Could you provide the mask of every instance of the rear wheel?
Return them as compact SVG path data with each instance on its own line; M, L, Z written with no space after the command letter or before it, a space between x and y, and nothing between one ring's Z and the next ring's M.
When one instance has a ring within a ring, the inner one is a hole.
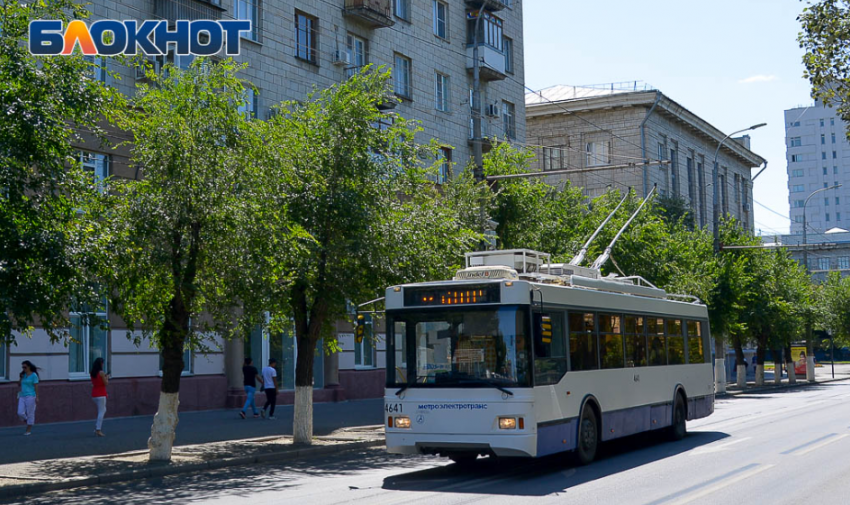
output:
M588 464L594 460L598 449L598 422L597 417L593 409L588 406L584 410L578 428L578 442L576 450L576 457L579 463L583 465Z
M668 435L671 441L678 441L683 439L686 434L686 411L685 404L680 394L676 394L676 399L674 403L672 425L669 429Z

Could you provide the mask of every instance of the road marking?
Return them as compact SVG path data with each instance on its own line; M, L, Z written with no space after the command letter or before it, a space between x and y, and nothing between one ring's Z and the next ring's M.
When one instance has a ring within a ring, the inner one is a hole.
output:
M833 443L848 436L847 434L843 434L825 441L817 445L808 448L796 454L799 456L803 455Z
M757 466L748 471L739 474L727 480L724 480L715 485L702 490L697 493L685 497L672 503L672 505L681 505L689 503L713 493L743 480L748 479L775 466L771 464L772 465Z
M693 456L707 454L712 453L721 452L732 446L737 444L751 439L751 437L747 437L739 439L720 445L711 445L704 447L697 448L689 452L689 455Z
M785 455L791 454L799 450L822 441L828 439L837 435L836 433L831 433L824 436L811 441L805 443L790 449L779 453Z

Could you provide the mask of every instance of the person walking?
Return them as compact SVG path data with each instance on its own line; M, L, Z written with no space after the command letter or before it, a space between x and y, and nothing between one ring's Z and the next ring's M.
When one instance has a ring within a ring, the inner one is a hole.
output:
M29 436L35 421L35 413L38 396L38 386L39 380L37 372L38 368L28 360L22 361L22 370L19 381L21 390L18 395L18 416L22 422L27 422L27 427L24 435Z
M276 404L277 388L277 383L276 379L277 373L275 369L277 362L275 358L270 358L268 366L263 368L262 373L264 391L266 395L266 402L260 414L265 418L266 410L270 408L268 420L275 419L274 414Z
M106 389L110 377L104 372L103 367L104 362L103 358L99 357L94 362L90 373L92 384L92 398L97 408L97 418L95 430L95 435L101 437L105 436L102 430L103 421L106 411L107 394Z
M242 410L240 412L240 417L244 419L246 418L246 412L249 406L252 407L253 417L258 419L259 415L255 400L256 384L258 379L262 380L257 369L253 364L253 361L251 357L246 357L244 361L244 365L242 370L243 374L243 383L247 398Z

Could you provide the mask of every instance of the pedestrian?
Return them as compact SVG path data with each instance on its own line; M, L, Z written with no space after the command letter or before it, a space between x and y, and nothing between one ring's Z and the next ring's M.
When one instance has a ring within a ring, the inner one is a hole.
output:
M38 386L39 380L37 372L38 368L28 360L22 361L22 370L19 381L21 390L18 395L18 416L22 422L27 422L27 427L24 435L29 436L31 432L35 419L35 413L38 396Z
M105 436L102 430L103 421L106 411L107 394L106 389L110 377L103 371L104 359L100 357L94 360L90 374L92 383L92 398L97 408L97 418L95 430L95 435L101 437Z
M275 419L274 414L276 402L277 390L277 383L276 379L277 373L275 369L277 362L275 358L270 358L268 366L263 368L262 373L264 391L266 395L266 402L260 414L265 417L266 411L270 406L269 419Z
M251 357L246 357L244 361L244 365L242 370L243 374L243 383L247 398L242 410L240 412L240 417L244 419L246 418L246 413L249 406L252 407L253 417L258 419L259 415L255 401L256 384L258 379L262 380L257 369L253 364L253 361Z

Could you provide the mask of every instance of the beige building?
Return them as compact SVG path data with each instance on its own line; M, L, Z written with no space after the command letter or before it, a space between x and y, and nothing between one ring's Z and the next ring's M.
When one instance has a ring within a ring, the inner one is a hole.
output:
M425 144L433 138L443 144L444 178L466 165L471 153L472 46L480 44L483 134L525 143L523 32L522 3L518 0L91 0L92 20L199 19L251 19L254 29L241 35L241 54L234 59L249 65L242 77L259 91L249 91L248 113L265 120L274 106L284 100L304 100L309 92L339 83L367 64L382 65L392 72L392 85L399 103L388 113L419 121L423 129L416 138ZM105 307L98 315L109 320L109 330L84 325L71 329L79 343L51 345L44 331L36 329L33 339L19 338L19 345L8 348L0 344L0 404L13 405L17 387L15 382L23 360L29 359L42 369L42 392L54 406L40 415L40 421L74 420L91 417L90 385L87 372L96 357L104 357L112 377L109 416L153 413L157 405L160 363L157 350L144 341L141 346L132 345L122 322ZM294 393L296 342L289 335L263 335L259 332L239 342L215 342L212 351L204 354L186 350L180 409L224 408L242 400L242 357L252 356L257 367L276 356L282 393L278 403L291 403ZM342 352L316 359L314 382L316 402L382 396L384 384L384 343L378 327L375 342L356 343L350 323L338 323L336 334ZM136 170L130 166L127 150L112 151L92 141L81 146L81 159L96 177L136 177ZM100 61L109 70L92 75L130 96L144 74L112 61ZM171 54L151 59L157 68L168 62L185 68L193 58ZM11 408L0 412L0 427L16 422ZM473 26L480 14L481 18L477 37ZM113 138L123 138L122 132L112 132Z
M703 119L657 90L646 88L635 83L627 86L621 84L599 87L555 86L526 95L527 142L535 151L534 170L545 171L558 170L567 172L546 178L551 183L567 180L583 189L588 197L595 197L611 189L635 189L639 195L645 195L656 185L661 195L683 198L693 210L697 225L711 228L713 208L712 166L716 148L726 135ZM766 163L764 159L750 150L749 136L724 142L717 159L719 168L718 199L722 215L731 215L753 230L752 195L752 170Z

